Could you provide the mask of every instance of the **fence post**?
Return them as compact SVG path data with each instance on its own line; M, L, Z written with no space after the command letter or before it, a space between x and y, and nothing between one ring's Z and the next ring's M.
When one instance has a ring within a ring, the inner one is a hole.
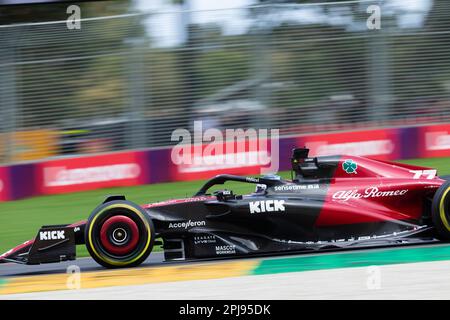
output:
M272 10L276 10L277 9L270 6L266 7L256 8L256 16L258 21L256 25L254 51L255 60L254 67L254 72L256 81L254 93L254 98L269 110L271 107L271 58L270 45L272 28L270 18L265 17ZM251 124L252 127L271 128L272 124L271 117L263 116L254 117Z
M14 152L13 133L16 131L17 111L16 86L16 72L15 65L16 61L15 42L20 41L16 36L18 32L15 28L7 28L9 29L0 30L1 34L0 41L0 57L2 57L2 61L0 61L0 119L2 123L0 131L4 150L0 155L0 161L3 163L11 162L13 160Z
M388 119L392 113L392 91L390 58L388 33L389 31L388 23L387 19L384 19L381 29L377 30L371 30L372 35L369 39L368 46L369 84L369 107L371 120L378 122Z
M129 130L126 139L128 147L132 149L137 149L147 147L147 125L145 114L145 109L149 106L145 105L148 103L144 86L144 78L143 74L144 66L143 62L144 58L146 41L140 38L131 38L127 41L130 45L130 55L127 63L128 69L128 83L130 103L130 108L128 114L130 117L128 125L126 126Z

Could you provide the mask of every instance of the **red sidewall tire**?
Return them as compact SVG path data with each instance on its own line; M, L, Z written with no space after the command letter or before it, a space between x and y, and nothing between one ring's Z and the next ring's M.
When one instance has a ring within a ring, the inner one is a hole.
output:
M97 263L109 268L119 268L136 266L142 263L148 256L151 252L153 247L155 234L153 223L145 210L138 205L132 202L124 200L115 200L99 205L91 214L88 219L85 229L85 241L88 252ZM123 233L125 237L121 239ZM114 236L113 232L117 232Z

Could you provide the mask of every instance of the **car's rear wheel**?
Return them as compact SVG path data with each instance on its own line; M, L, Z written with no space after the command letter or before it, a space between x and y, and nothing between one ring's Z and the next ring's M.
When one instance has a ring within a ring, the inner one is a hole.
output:
M108 268L131 267L136 266L143 262L148 256L152 250L154 241L154 228L151 220L147 213L139 206L129 201L121 200L117 200L102 204L95 209L91 214L88 220L85 230L85 239L87 250L96 262Z
M446 241L450 241L450 182L446 182L442 184L436 192L433 198L432 209L432 219L438 238Z

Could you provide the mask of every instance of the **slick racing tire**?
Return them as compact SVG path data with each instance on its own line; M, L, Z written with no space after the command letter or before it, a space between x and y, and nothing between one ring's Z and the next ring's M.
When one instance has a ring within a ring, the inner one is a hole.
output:
M444 182L439 188L436 192L433 199L432 208L432 218L433 224L436 230L438 238L442 240L449 241L450 239L450 182Z
M85 241L88 252L96 262L105 267L109 268L132 267L141 264L148 256L152 250L155 236L154 227L150 218L146 212L139 206L129 201L121 200L115 200L99 205L91 214L88 219L85 230Z

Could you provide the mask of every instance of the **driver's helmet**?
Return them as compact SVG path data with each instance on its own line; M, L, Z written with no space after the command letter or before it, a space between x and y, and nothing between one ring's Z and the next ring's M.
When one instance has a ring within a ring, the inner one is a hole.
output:
M268 187L264 184L257 184L255 189L255 193L263 193L267 188Z

